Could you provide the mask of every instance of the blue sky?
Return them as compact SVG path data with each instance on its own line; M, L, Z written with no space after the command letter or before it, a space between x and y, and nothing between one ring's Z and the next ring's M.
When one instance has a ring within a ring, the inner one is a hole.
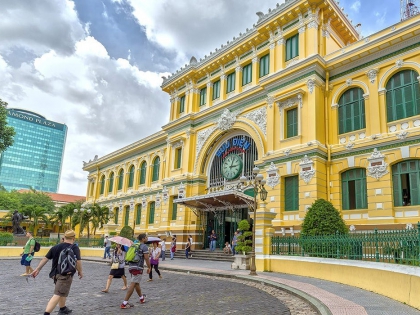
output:
M49 119L68 124L68 134L60 189L62 193L85 195L87 174L82 171L82 161L87 161L97 155L102 156L149 135L168 122L170 105L169 96L160 90L161 78L180 69L194 56L199 60L257 22L256 11L267 13L269 8L275 8L277 1L261 0L257 1L233 0L72 0L33 0L30 7L25 0L0 0L0 79L0 98L8 102L10 107L26 108L43 114ZM367 36L400 21L400 0L341 0L339 4L354 24L361 23L362 36Z

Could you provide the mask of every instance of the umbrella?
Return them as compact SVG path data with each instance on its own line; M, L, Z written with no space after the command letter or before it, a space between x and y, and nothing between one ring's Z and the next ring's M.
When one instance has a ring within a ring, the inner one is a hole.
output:
M130 247L133 243L132 241L126 238L119 236L115 236L108 239L112 242L113 242L126 246Z
M159 242L163 241L159 238L157 237L153 237L151 236L147 238L147 242L144 243L147 244L152 244L154 242Z

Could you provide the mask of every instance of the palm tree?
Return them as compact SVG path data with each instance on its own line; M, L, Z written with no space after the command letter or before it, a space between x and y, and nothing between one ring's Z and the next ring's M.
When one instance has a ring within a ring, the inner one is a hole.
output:
M103 228L104 224L108 223L109 217L109 211L107 207L101 206L97 204L94 204L91 208L93 214L92 217L91 221L93 229L93 233L95 236L97 228Z
M25 216L27 216L30 221L32 221L31 227L32 227L34 234L34 236L36 236L38 228L39 222L41 220L48 224L50 222L49 217L51 213L49 210L43 207L34 205L28 205L23 207L22 212Z

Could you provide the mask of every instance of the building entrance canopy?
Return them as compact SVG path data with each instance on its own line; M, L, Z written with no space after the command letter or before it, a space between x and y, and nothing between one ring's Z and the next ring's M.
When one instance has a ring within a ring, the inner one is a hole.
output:
M227 210L241 209L247 207L252 211L254 207L254 202L253 197L247 195L239 191L228 190L224 191L215 192L204 195L194 196L195 197L179 198L174 200L174 203L181 204L193 209L194 210L198 210L211 212Z

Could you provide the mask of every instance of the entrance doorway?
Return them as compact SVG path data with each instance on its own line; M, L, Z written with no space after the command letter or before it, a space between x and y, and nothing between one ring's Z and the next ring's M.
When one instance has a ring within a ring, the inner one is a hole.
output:
M226 210L214 213L215 212L208 212L207 219L206 231L206 235L204 243L204 248L209 248L209 236L212 230L214 230L217 236L216 248L223 249L225 243L227 242L231 243L234 233L238 227L238 223L242 220L248 218L248 208L242 208L240 209L230 210Z

